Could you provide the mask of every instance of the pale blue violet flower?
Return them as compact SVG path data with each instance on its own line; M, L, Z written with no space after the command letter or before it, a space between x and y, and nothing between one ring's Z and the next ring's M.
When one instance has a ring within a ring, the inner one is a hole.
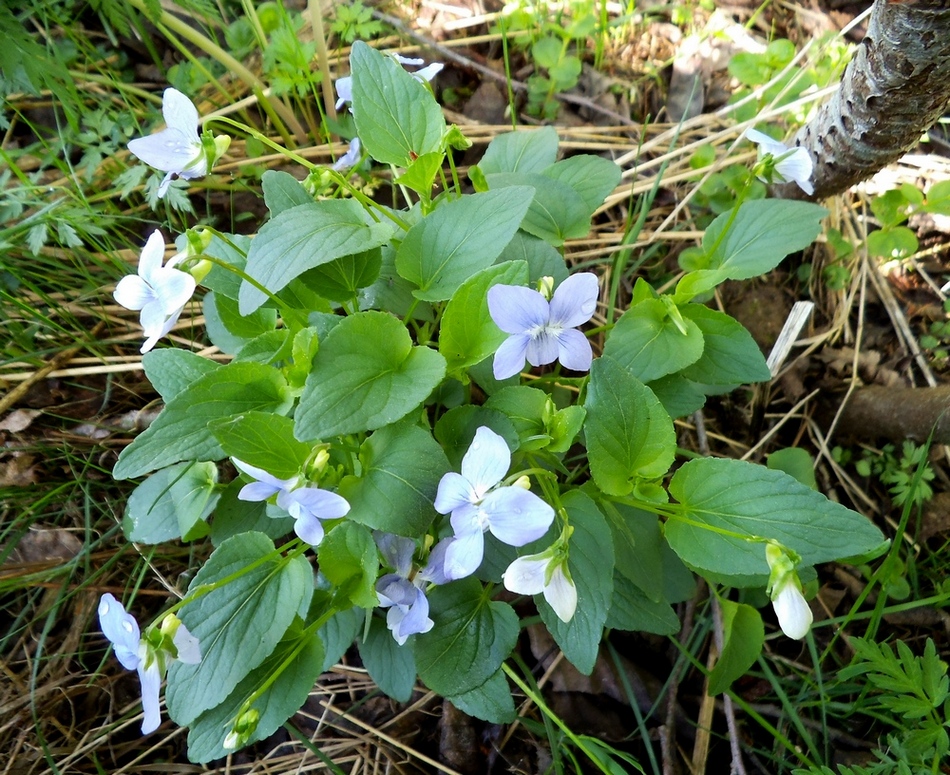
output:
M486 426L478 427L472 443L462 460L460 473L448 472L440 481L434 506L440 514L450 514L454 537L445 550L443 570L446 579L453 581L475 573L484 556L484 532L489 531L502 542L512 546L521 546L539 538L547 531L554 518L554 510L540 498L521 486L498 486L510 467L510 452L504 439Z
M149 237L140 256L137 274L124 277L119 281L114 292L114 299L125 308L140 311L140 323L146 338L141 348L142 353L147 352L174 327L185 305L194 292L197 283L191 274L174 268L174 262L184 254L174 257L163 267L165 244L161 234L156 230Z
M595 311L599 292L597 276L591 273L579 273L569 277L557 287L549 301L542 293L526 287L499 284L490 288L487 297L490 315L497 326L510 336L497 350L493 363L494 377L500 380L516 375L523 369L526 360L533 366L547 365L557 360L566 368L577 371L589 370L592 358L592 349L587 339L576 327L588 321Z
M543 594L544 598L562 621L566 623L572 619L577 605L577 591L567 567L567 559L555 551L549 550L542 553L521 557L513 561L502 575L505 588L517 594L528 595Z
M184 179L193 179L203 177L218 158L226 152L231 140L225 135L216 136L206 135L206 144L198 134L199 116L194 104L181 92L173 88L167 88L164 93L162 110L167 129L146 137L133 139L128 144L129 151L150 166L167 173L156 194L160 199L166 194L174 174Z
M349 512L351 506L342 496L320 488L303 484L300 475L283 481L260 469L233 458L234 465L242 472L255 480L243 487L237 497L244 501L267 501L276 494L276 505L295 519L294 531L299 538L316 547L326 534L321 520L341 518Z
M352 103L352 76L339 77L334 83L338 98L335 106L338 111L343 105ZM445 66L441 63L432 63L412 73L416 79L422 82L430 82ZM422 58L408 58L395 54L390 54L396 61L405 66L417 66L425 64Z
M773 173L778 182L794 182L807 194L811 195L815 192L811 180L813 169L813 161L808 151L802 147L791 148L763 133L751 128L745 131L745 137L758 146L758 159L765 164L756 173L757 177L765 183L773 183Z
M332 165L331 169L338 172L343 172L350 169L359 162L361 154L361 142L357 136L350 141L347 152L342 156Z
M412 559L416 543L410 539L376 531L374 537L387 565L396 571L381 577L375 586L380 607L389 609L387 613L387 625L398 645L403 645L410 635L428 632L435 624L429 617L429 603L421 586L426 582L418 573L412 579Z
M144 735L153 732L160 724L160 685L169 664L175 658L187 664L197 664L202 659L198 642L176 616L169 614L163 621L159 635L155 640L161 645L157 646L141 636L139 625L135 619L112 594L106 593L101 596L98 608L100 627L103 633L112 644L117 658L126 669L137 671L140 682L144 715L141 730Z

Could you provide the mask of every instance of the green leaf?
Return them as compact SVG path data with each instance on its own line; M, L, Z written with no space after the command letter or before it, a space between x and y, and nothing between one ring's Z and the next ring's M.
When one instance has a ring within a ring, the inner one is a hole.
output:
M573 490L563 497L562 502L574 531L570 539L568 564L577 592L577 609L571 621L564 624L540 594L534 596L543 621L568 660L583 674L590 675L595 665L612 596L614 561L614 549L610 530L604 517L594 502L584 492Z
M250 532L262 533L271 539L282 538L292 532L295 521L292 517L287 516L272 518L267 515L267 503L243 501L237 497L244 484L240 479L234 479L224 490L216 507L211 525L211 541L214 546L219 546L233 536Z
M618 165L608 159L588 154L581 154L558 162L543 171L543 175L560 181L570 186L585 202L588 220L595 210L603 204L605 199L620 183L622 171Z
M379 247L364 252L343 257L309 271L303 276L304 280L310 282L319 292L321 296L332 301L343 302L355 298L361 289L372 285L379 276L382 264L382 253Z
M867 245L869 255L892 259L907 257L917 252L919 245L917 238L913 231L906 227L899 226L871 232L868 236Z
M224 452L208 428L211 421L254 410L278 414L288 411L292 403L284 378L276 369L254 363L231 363L208 373L191 384L188 389L169 402L158 418L121 453L113 471L113 476L119 480L138 476L183 460L218 460L224 457Z
M657 380L650 381L647 385L655 394L671 418L679 418L689 415L703 407L706 400L706 395L696 383L686 379L680 374L671 374Z
M344 256L359 253L380 246L389 239L392 233L392 225L375 222L359 203L351 199L303 203L283 211L265 224L253 241L247 255L246 273L272 293L276 293L306 271ZM267 300L267 295L245 281L239 291L239 310L242 315L250 314Z
M222 264L215 263L201 284L210 290L233 299L237 299L242 279L234 270L243 271L246 265L246 255L253 241L248 235L227 234L227 241L220 236L215 235L203 254L218 259ZM188 239L183 234L176 243L180 249L184 249Z
M564 258L558 250L543 240L525 233L519 230L505 247L496 260L496 264L511 261L525 261L528 266L528 285L536 285L541 278L547 276L553 277L555 286L559 285L570 275Z
M155 544L179 538L191 541L209 531L205 521L215 508L220 496L216 491L218 475L214 463L194 463L188 462L174 465L157 472L138 485L129 497L123 520L123 531L128 540L146 544Z
M426 202L431 200L434 181L445 159L445 154L441 151L421 154L409 164L405 173L396 178L394 182L399 185L404 185L420 194Z
M720 599L723 617L723 627L724 639L722 651L716 664L709 676L708 694L713 697L726 691L734 681L744 675L755 662L761 653L765 635L763 623L758 611L750 606L725 599Z
M375 584L379 568L378 553L370 531L359 524L346 520L330 530L318 548L318 555L321 573L337 587L335 596L347 600L352 604L364 608L371 609L378 605Z
M434 433L436 438L444 450L449 460L450 466L453 470L459 470L462 458L468 450L479 427L486 426L504 438L510 450L517 450L519 443L518 434L509 418L501 412L476 405L466 404L448 411L437 422Z
M495 724L510 724L516 719L516 713L514 703L508 683L502 670L498 670L483 684L463 694L448 698L450 702L467 715Z
M270 413L252 411L240 415L211 422L208 427L227 455L255 467L260 468L280 479L288 479L299 473L312 451L311 445L295 440L293 435L294 423L290 418Z
M659 521L655 515L621 503L606 503L604 507L613 538L615 550L617 571L633 583L654 602L663 599L663 567L661 550L663 541Z
M586 237L590 230L590 218L585 201L570 185L540 174L497 173L486 176L492 192L514 187L524 188L529 186L535 191L521 225L521 229L556 246L562 245L565 240L574 238L578 239ZM529 195L522 194L527 200Z
M407 702L410 698L415 685L416 675L415 661L411 649L398 645L383 620L377 617L372 617L366 638L359 641L359 651L362 662L370 677L374 681L381 691L398 702Z
M431 306L427 303L420 303L413 295L414 285L397 274L395 266L395 249L390 245L384 245L382 249L382 263L379 276L370 286L362 289L359 294L359 305L361 310L382 310L402 318L411 313L414 320L433 321L434 317Z
M536 64L545 69L550 69L556 66L564 55L564 46L560 40L551 36L546 36L539 39L532 45L531 52Z
M518 449L525 450L539 449L546 446L551 439L546 432L543 417L548 408L550 399L546 393L538 389L518 385L503 388L489 398L484 404L486 408L500 411L510 419L519 437Z
M621 496L628 495L640 480L653 480L662 476L673 462L676 443L672 422L655 395L636 378L610 358L602 357L593 361L585 406L587 413L585 433L592 475L599 488L608 495Z
M260 714L256 728L247 741L247 745L270 736L303 705L322 670L324 650L320 639L309 633L304 634L299 627L291 627L277 647L262 664L246 676L224 702L200 716L192 725L188 735L188 754L190 761L201 763L227 756L231 751L225 749L223 744L244 702L270 679L285 661L289 663L251 707Z
M413 346L408 332L401 322L389 314L380 312L362 312L347 317L328 334L316 356L296 412L296 435L298 439L324 439L336 435L373 430L396 422L418 406L442 380L445 374L445 360L440 354L425 346Z
M540 129L512 132L500 135L491 141L478 166L482 173L486 175L497 173L541 173L555 163L558 149L558 138L556 130L549 126Z
M233 355L240 351L248 342L265 333L275 329L278 312L274 309L260 308L248 315L241 315L238 311L238 304L235 300L209 292L203 297L203 309L208 337L214 345L226 354Z
M420 677L430 689L448 697L459 696L479 687L497 672L516 644L518 633L518 617L510 606L504 603L488 600L481 584L477 579L470 577L433 589L429 594L430 616L436 624L431 631L416 636L412 645Z
M680 622L674 610L665 600L653 601L645 593L617 570L614 575L613 594L610 609L605 627L624 631L645 632L666 636L675 634L680 628Z
M366 151L380 163L407 167L418 157L428 153L441 151L441 141L446 129L443 113L428 87L415 78L391 57L380 53L358 40L351 49L350 62L353 81L352 96L352 110L358 134Z
M261 182L265 203L272 217L277 216L282 212L298 205L313 203L313 199L300 182L287 172L272 170L266 170L261 177Z
M704 345L701 357L682 370L682 376L694 382L709 386L722 386L722 393L728 387L756 382L768 381L771 376L766 360L750 333L735 319L716 310L697 304L687 304L680 308L685 319L697 325L702 334Z
M324 645L325 654L321 672L327 672L340 660L362 631L366 621L366 611L356 607L350 607L333 614L318 632L318 636ZM322 575L318 574L317 579L318 588L314 593L314 601L311 605L312 612L318 604L322 606L322 610L330 606L332 599L332 593L327 589L330 585ZM313 619L312 615L307 619Z
M195 576L188 589L191 594L205 585L236 577L183 606L179 613L181 620L200 643L202 658L198 664L191 665L176 661L169 667L166 699L169 715L181 726L189 725L202 713L220 704L248 674L272 653L299 609L307 607L313 590L312 571L305 557L286 559L277 554L270 539L260 533L246 533L227 540L216 549Z
M567 452L573 444L576 437L583 426L586 416L586 410L579 406L569 406L557 411L547 427L551 440L547 447L548 451L557 454Z
M704 233L703 244L709 268L687 273L677 286L676 295L678 299L687 301L700 294L705 293L727 279L747 279L765 274L775 268L787 254L806 248L820 233L820 221L829 211L813 203L775 199L744 201L731 223L732 213L725 213L717 217Z
M439 338L439 351L446 360L448 373L461 378L468 367L475 365L494 353L507 337L490 318L487 301L487 291L495 284L524 286L528 280L528 267L524 262L518 261L490 266L464 281L455 292L446 307L441 322Z
M756 576L747 583L759 583L769 572L763 539L775 539L801 556L803 567L869 552L884 543L884 536L867 518L827 498L784 473L740 460L706 458L689 461L677 471L670 482L669 491L682 505L684 519L672 518L666 522L666 536L674 551L689 565L729 577Z
M782 471L793 477L798 481L815 490L819 490L814 470L815 461L810 453L802 448L792 447L777 450L771 453L768 458L766 464L769 469Z
M361 476L347 476L340 483L338 491L351 505L348 519L375 529L412 538L425 532L435 515L433 504L440 479L449 469L449 463L442 449L429 432L409 423L400 423L379 429L361 446L359 456L361 467Z
M703 353L704 341L703 335L697 324L688 319L684 320L687 332L681 332L667 312L666 307L660 299L647 299L631 307L618 319L605 344L603 355L611 358L642 382L648 382L681 370L698 360Z
M167 405L168 403L201 377L220 368L221 364L188 351L175 348L164 348L148 352L141 358L146 376Z
M517 230L531 202L531 189L522 186L470 195L445 203L409 230L396 254L396 268L400 275L418 287L414 295L423 301L442 301L450 298L465 280L475 273L491 266L498 255Z

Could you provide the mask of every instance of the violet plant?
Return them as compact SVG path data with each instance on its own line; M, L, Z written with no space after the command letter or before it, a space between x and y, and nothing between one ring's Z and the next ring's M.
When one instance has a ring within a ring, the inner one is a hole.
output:
M302 705L317 677L357 641L363 664L384 693L405 701L419 681L474 716L503 724L516 718L505 663L518 641L521 617L539 615L568 659L583 673L592 671L605 628L673 634L680 626L672 605L693 596L697 572L716 589L770 586L782 627L801 638L810 626L800 580L816 564L881 551L885 538L870 521L781 472L739 460L698 458L679 464L673 420L698 410L709 396L771 378L766 362L749 333L732 318L701 303L724 281L759 276L816 238L825 209L802 201L746 201L712 223L698 248L685 254L677 286L664 295L639 279L620 318L596 315L606 295L595 272L572 273L561 252L565 240L587 236L592 215L621 180L617 165L583 153L558 161L558 134L550 127L498 136L469 175L474 191L464 192L451 153L470 144L445 118L428 85L435 66L411 73L392 57L357 42L339 95L351 108L358 138L339 167L323 167L286 152L307 169L302 183L286 172L265 172L262 192L271 217L254 237L206 231L183 236L181 259L162 268L151 238L138 279L121 283L116 298L142 311L148 344L165 333L191 282L168 283L160 272L188 273L206 288L203 304L209 338L232 359L225 363L172 347L146 351L143 368L166 404L157 419L122 451L113 473L118 480L145 477L129 499L123 527L129 540L146 543L209 537L215 548L173 610L201 646L200 661L167 660L167 715L188 731L189 757L203 763L269 735ZM726 686L748 668L765 632L757 609L728 601L745 615L727 617L725 647L742 642L741 656L721 659L717 685ZM374 202L346 172L363 157L391 170L405 205ZM102 625L126 667L137 667L132 639L120 640L108 611ZM591 324L604 326L602 352L591 347Z

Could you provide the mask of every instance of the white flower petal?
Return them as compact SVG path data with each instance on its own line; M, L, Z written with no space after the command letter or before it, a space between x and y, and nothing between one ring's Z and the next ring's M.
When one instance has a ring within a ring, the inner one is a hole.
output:
M442 514L447 514L472 503L477 499L471 484L464 476L454 472L447 472L440 481L434 503L435 510Z
M163 311L167 317L185 305L192 296L196 288L196 283L194 277L188 273L177 269L165 267L156 275L154 286Z
M186 136L193 142L199 142L198 132L199 116L197 109L189 98L175 88L168 87L163 94L163 117L167 127L176 129Z
M745 137L752 142L759 146L760 154L768 153L774 156L779 156L788 150L786 145L762 132L751 128L745 131Z
M546 571L550 558L539 555L530 555L516 559L510 564L502 576L505 588L514 593L525 595L533 595L541 593L544 589L544 583Z
M493 373L496 380L503 380L516 375L522 371L525 365L527 348L531 339L527 334L513 334L499 347L495 354L493 362Z
M531 333L533 329L547 325L549 318L549 304L542 294L529 288L499 284L491 287L488 292L487 297L490 315L497 326L506 333L513 334Z
M445 552L444 575L448 581L456 580L469 576L475 572L481 564L484 556L484 536L481 530L474 531L457 535L447 547Z
M421 81L430 82L437 74L443 70L445 64L434 62L419 70L412 73L413 77ZM420 65L423 60L419 60Z
M292 514L296 511L301 514L310 514L320 519L334 519L344 517L350 511L350 504L341 496L336 493L310 486L296 489L285 495L278 496L278 504Z
M179 624L178 628L173 638L173 642L178 653L177 659L184 664L198 664L201 660L201 654L200 645L198 639L188 631L184 624Z
M556 338L558 346L558 359L564 367L576 371L589 371L592 360L592 348L587 338L579 330L571 328L560 332Z
M312 546L318 546L321 542L325 534L325 530L320 520L310 513L306 513L295 521L294 530L297 535L304 541Z
M566 623L571 621L576 610L577 602L577 591L575 586L564 573L562 564L557 566L552 575L550 582L543 590L544 598L562 621Z
M525 351L526 359L534 366L548 365L558 359L559 347L556 333L547 328L543 328L531 336Z
M586 272L572 275L559 285L552 297L550 304L550 325L565 328L573 328L587 322L592 316L596 309L597 300L599 295L599 285L597 275Z
M160 705L160 687L162 676L157 661L153 659L144 670L141 662L138 668L138 673L140 681L144 716L141 728L142 734L147 734L158 728L161 722Z
M98 608L98 614L101 630L106 637L113 645L116 656L119 661L128 670L136 669L139 665L140 661L138 654L141 639L139 627L134 617L126 611L120 602L111 593L106 593L101 596Z
M338 97L335 107L338 111L344 104L352 102L352 78L349 76L338 78L335 82L335 86Z
M536 495L520 487L503 487L493 491L482 501L481 510L487 517L489 529L496 538L511 546L522 546L543 536L553 522L555 513L553 508Z
M404 66L418 66L423 65L425 60L422 58L416 58L406 57L394 52L389 55L395 60L395 61Z
M775 166L775 171L784 182L795 182L805 192L810 195L814 193L814 189L811 180L813 169L813 162L810 155L806 149L797 146L789 156L778 162Z
M781 628L786 636L798 640L804 638L808 632L813 621L813 614L806 600L794 582L791 577L776 594L773 590L773 606Z
M471 485L479 499L505 476L510 466L511 454L504 438L486 426L480 426L476 431L474 438L461 463L461 474Z
M164 259L165 249L164 239L159 231L155 230L149 236L140 254L138 265L137 274L150 285L154 287L158 281Z
M197 163L203 155L203 148L196 134L194 140L188 134L174 128L168 128L155 134L129 141L128 146L129 151L143 162L156 169L166 172L179 174Z
M117 285L113 295L116 302L127 309L137 311L142 309L148 304L158 300L152 288L138 275L129 275L122 278Z

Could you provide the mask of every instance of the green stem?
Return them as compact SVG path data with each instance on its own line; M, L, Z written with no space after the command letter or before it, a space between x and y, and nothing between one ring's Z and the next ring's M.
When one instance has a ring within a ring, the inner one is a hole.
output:
M506 674L544 714L548 718L561 729L567 738L595 764L598 770L606 775L611 775L611 770L604 765L597 756L591 753L584 742L546 705L538 693L533 691L515 672L507 663L503 663L502 668Z
M309 10L311 18L311 23L317 48L317 56L322 78L321 83L325 113L329 121L336 121L337 117L335 105L336 101L333 92L329 67L328 54L322 16L321 5L317 0L309 0Z

